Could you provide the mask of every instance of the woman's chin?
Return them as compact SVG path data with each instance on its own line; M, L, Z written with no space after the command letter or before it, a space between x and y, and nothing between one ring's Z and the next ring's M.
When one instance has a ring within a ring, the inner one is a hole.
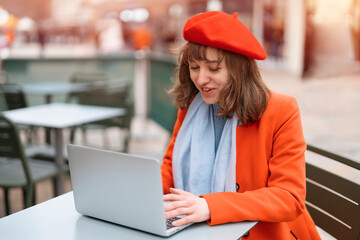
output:
M205 103L210 104L214 104L218 103L218 98L217 98L214 96L206 96L205 94L205 97L202 93L202 97Z

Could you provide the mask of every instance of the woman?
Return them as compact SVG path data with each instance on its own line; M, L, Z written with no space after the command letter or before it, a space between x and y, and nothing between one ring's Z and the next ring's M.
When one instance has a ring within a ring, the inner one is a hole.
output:
M295 99L269 90L262 80L254 59L266 59L266 53L253 35L238 19L236 12L233 16L217 11L199 14L189 19L185 25L183 33L184 39L188 41L180 51L178 68L175 72L176 81L172 92L175 96L175 103L179 109L172 137L163 160L162 171L164 200L172 202L165 206L166 219L182 215L186 216L178 220L174 221L172 225L177 226L192 222L206 221L211 225L248 220L260 221L248 234L247 239L320 239L314 223L305 206L305 162L304 155L306 144L303 136L299 109Z

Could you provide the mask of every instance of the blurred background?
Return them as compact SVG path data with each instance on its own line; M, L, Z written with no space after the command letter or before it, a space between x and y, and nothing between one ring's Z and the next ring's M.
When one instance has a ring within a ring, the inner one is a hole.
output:
M244 22L264 46L270 58L264 64L268 68L285 70L300 76L349 73L358 70L358 61L360 57L359 38L359 0L338 1L334 0L292 0L288 1L280 0L186 0L182 1L170 0L139 0L135 1L125 0L35 0L30 2L22 0L2 0L0 10L0 22L1 36L0 45L2 59L13 58L93 57L108 55L114 55L147 47L155 52L168 53L175 43L182 41L181 30L186 20L191 16L197 13L212 10L221 10L229 13L238 12L240 20Z
M298 101L302 116L304 132L307 142L360 162L360 0L159 0L0 0L0 82L5 83L31 84L45 82L74 82L75 76L81 74L106 74L106 79L115 80L128 85L129 97L134 106L131 123L128 127L130 138L126 151L134 153L161 154L165 149L171 132L174 115L170 100L165 91L170 88L172 75L176 60L173 50L182 43L182 29L187 19L195 14L206 11L217 10L229 13L238 12L238 17L253 33L264 47L268 55L267 60L258 62L263 78L271 89L295 96ZM107 130L107 141L95 128L88 131L87 141L89 145L113 149L124 149L119 140L122 133L111 127ZM355 182L360 183L360 174L334 167L334 171L338 171ZM30 106L42 104L46 101L43 97L29 94L26 98ZM69 94L58 94L51 100L55 102L67 101ZM78 134L73 141L83 143L83 138ZM332 167L324 162L326 167Z

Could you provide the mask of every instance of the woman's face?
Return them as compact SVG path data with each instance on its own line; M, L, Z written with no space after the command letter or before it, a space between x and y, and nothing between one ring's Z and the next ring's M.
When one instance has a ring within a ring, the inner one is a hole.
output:
M206 60L196 60L189 62L190 77L194 84L201 94L203 99L205 103L210 104L214 104L219 102L219 96L220 92L228 82L229 78L229 73L224 59L218 64L218 53L216 49L208 47L206 50Z

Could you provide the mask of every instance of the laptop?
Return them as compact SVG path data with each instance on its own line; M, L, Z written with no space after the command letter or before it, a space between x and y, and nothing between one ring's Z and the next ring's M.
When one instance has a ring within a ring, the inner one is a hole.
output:
M165 220L163 193L160 168L160 164L158 160L142 156L115 152L70 144L67 147L69 164L75 204L76 210L81 214L154 234L167 237L191 225L191 224L175 227Z

